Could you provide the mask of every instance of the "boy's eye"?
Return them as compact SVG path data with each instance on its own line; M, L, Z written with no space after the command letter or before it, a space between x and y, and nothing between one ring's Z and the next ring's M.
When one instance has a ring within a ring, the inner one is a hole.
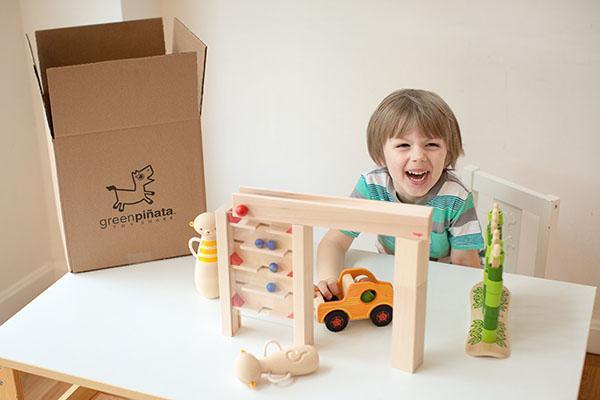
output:
M394 146L397 148L408 148L411 146L407 143L401 143Z
M427 146L430 147L438 148L441 146L437 143L428 143Z

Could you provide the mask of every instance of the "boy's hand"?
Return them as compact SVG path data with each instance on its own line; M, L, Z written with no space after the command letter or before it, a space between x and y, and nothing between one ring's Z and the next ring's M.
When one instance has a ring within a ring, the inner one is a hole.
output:
M324 298L327 301L331 300L333 296L340 298L339 289L337 283L337 279L333 278L328 278L330 279L323 280L317 283L317 288Z
M340 298L340 294L337 284L337 278L342 269L345 259L345 255L354 238L346 235L340 231L335 229L330 229L325 235L321 241L317 249L317 271L318 275L322 280L318 282L317 287L325 301L331 301L333 296ZM329 277L325 279L322 278Z
M451 249L450 260L452 264L477 268L481 268L481 262L478 250L463 250Z

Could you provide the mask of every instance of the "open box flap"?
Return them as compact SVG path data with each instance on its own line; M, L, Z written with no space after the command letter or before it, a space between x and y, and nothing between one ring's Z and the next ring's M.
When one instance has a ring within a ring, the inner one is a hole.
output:
M25 35L27 41L33 67L34 74L37 82L45 113L48 124L48 127L52 125L51 119L51 115L48 102L44 95L44 89L43 91L38 65L36 62L29 35Z
M50 115L50 107L48 96L47 68L84 64L110 60L143 57L165 54L165 48L162 18L150 19L93 25L43 30L35 32L38 53L39 71L44 100L48 115ZM49 118L49 125L54 137L53 125Z
M173 30L172 48L173 53L194 52L197 54L197 69L198 83L199 113L201 113L202 107L203 92L205 69L207 46L179 20L176 18L174 19Z
M150 19L93 25L35 31L41 76L44 93L48 92L46 69L54 67L83 64L118 59L144 57L165 54L162 18Z
M198 110L196 57L193 52L142 58L110 61L48 69L48 80L54 127L55 138L165 123L194 119L198 119Z

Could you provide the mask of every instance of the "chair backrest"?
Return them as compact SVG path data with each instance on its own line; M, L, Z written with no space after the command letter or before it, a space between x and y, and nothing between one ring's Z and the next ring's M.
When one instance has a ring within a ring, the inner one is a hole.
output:
M487 226L487 213L492 207L493 202L498 202L504 214L503 239L506 254L504 266L504 271L539 277L545 277L545 273L549 249L555 235L558 216L560 199L556 196L539 193L482 171L477 166L469 165L463 168L461 176L462 180L473 192L479 220L483 229Z

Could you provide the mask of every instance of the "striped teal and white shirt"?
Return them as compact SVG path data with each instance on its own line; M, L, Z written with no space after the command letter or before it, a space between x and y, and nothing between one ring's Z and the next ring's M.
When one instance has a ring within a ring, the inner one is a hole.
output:
M421 199L418 204L429 206L433 208L432 219L432 228L430 246L430 257L436 259L448 256L451 248L461 250L480 250L484 248L484 243L481 229L474 206L472 193L468 190L455 174L449 171L444 171L439 179L426 196ZM361 174L361 175L350 197L393 202L400 202L396 195L392 180L386 167L381 167ZM385 252L393 254L395 246L394 237L379 235L378 240ZM358 236L359 232L346 231L341 231L354 238Z

